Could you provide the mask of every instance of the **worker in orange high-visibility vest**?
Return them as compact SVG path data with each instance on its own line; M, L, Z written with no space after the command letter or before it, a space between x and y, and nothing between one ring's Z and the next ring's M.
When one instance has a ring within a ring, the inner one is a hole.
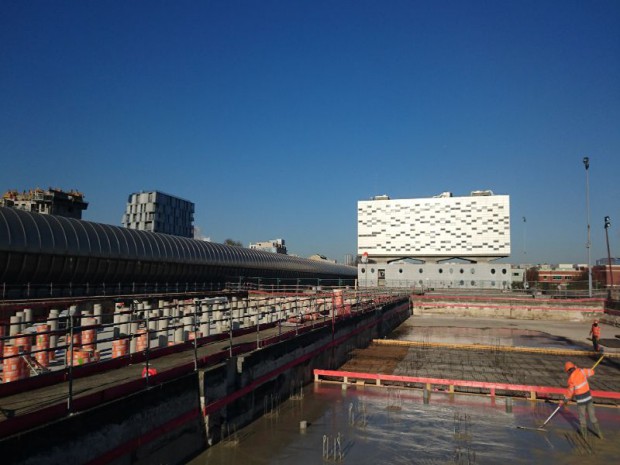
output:
M586 412L597 436L602 439L603 437L595 412L592 397L587 379L594 375L594 370L586 368L579 368L571 362L565 362L565 370L568 374L568 387L564 399L561 403L564 404L574 397L577 404L579 416L580 430L582 436L587 438L587 425Z
M599 323L598 319L595 319L591 327L590 334L592 336L592 340L594 351L599 351L600 330L600 326L597 324Z

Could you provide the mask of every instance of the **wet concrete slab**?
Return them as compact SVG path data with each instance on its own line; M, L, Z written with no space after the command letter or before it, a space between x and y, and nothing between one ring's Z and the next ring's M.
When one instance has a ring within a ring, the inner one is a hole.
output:
M526 320L499 318L491 319L443 316L412 316L396 329L387 339L444 343L489 345L578 350L593 350L590 335L591 321L564 321ZM620 328L607 324L601 323L601 346L610 353L619 353L620 349L616 335L620 336Z
M555 402L526 400L527 395L511 397L449 393L443 390L433 389L426 404L422 390L402 387L376 387L369 385L342 385L322 382L305 387L303 399L288 400L241 431L235 431L233 424L225 427L233 432L229 439L212 447L190 464L290 464L301 465L334 463L363 464L454 464L458 465L551 463L588 465L617 463L620 456L620 409L612 402L596 405L596 414L605 435L603 440L591 433L585 439L579 434L577 408L573 405L559 411L542 431L536 430L556 408ZM495 320L414 317L406 321L389 338L421 342L417 347L375 345L354 351L341 370L509 383L563 387L566 381L563 365L567 357L562 355L510 352L509 347L525 347L584 351L592 348L588 339L589 323ZM620 392L620 358L604 358L590 382L593 389ZM497 350L482 350L436 347L433 343L495 345ZM580 353L570 359L580 366L592 366L599 356ZM303 420L309 425L304 431L299 427ZM615 328L603 328L611 336Z
M573 341L563 336L554 335L537 330L514 328L492 328L488 327L474 328L457 326L439 327L428 327L418 328L409 326L400 328L388 337L399 340L464 344L476 343L482 345L510 346L515 347L557 348L577 350L585 350L590 349L586 344Z
M538 353L527 353L498 350L482 350L428 346L406 347L374 344L364 349L358 349L353 352L350 360L340 367L340 371L389 374L414 377L436 378L527 385L559 387L566 387L566 375L563 369L564 363L569 359L580 367L592 367L600 357L596 355L576 355L572 356ZM596 368L594 377L590 378L591 388L596 390L620 392L620 360L605 358ZM597 398L597 402L616 404L617 400ZM482 392L476 388L456 388L466 392ZM525 397L529 393L523 392L521 396Z
M588 465L602 463L616 463L620 452L620 409L597 407L597 417L606 436L602 441L591 433L586 440L577 433L577 413L574 407L563 410L548 424L545 432L516 428L520 426L539 427L554 409L555 404L517 400L507 410L506 399L466 395L450 395L446 393L432 393L427 404L420 390L350 386L346 390L336 384L315 383L305 389L303 399L287 401L246 428L231 435L230 439L214 446L189 463L193 464L304 465L327 463L360 464L505 464L560 463ZM309 423L305 430L300 429L301 420Z

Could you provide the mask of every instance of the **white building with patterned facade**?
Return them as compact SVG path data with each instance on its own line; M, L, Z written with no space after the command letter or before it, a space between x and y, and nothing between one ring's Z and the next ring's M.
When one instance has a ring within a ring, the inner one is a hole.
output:
M510 204L508 195L495 195L490 191L474 191L468 196L453 196L449 192L431 198L403 199L391 199L385 195L358 202L358 252L364 263L358 265L358 277L360 286L419 287L428 288L486 288L505 289L511 287L511 267L507 264L499 264L493 261L510 255Z

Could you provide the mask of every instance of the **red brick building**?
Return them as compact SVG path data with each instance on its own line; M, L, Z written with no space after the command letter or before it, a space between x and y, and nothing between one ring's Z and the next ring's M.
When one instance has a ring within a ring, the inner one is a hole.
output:
M592 268L593 279L601 283L601 286L610 287L613 283L613 288L620 288L620 264L614 265L612 261L611 271L609 265L597 265Z
M570 269L561 267L551 267L547 268L543 267L538 270L538 283L561 284L569 284L584 279L584 275L587 271L587 267L574 267ZM585 278L587 281L587 275L586 273Z

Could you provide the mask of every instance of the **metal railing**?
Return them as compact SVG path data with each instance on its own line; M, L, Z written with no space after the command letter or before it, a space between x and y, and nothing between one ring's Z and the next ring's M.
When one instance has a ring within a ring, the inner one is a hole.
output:
M0 360L3 383L9 383L36 376L44 377L55 372L64 372L63 379L68 381L67 410L72 412L73 382L84 367L118 360L113 366L144 363L143 376L147 387L157 358L175 351L193 351L194 369L200 366L198 349L211 343L228 341L228 357L233 355L234 338L244 335L244 349L254 350L320 326L333 325L338 320L375 309L379 306L408 296L403 290L384 290L360 291L351 289L315 290L299 294L250 294L246 297L223 296L178 300L141 301L135 300L117 304L106 312L100 305L88 310L79 311L76 305L61 310L50 310L49 315L37 318L27 309L12 316L8 325L0 327L0 345L4 346Z
M263 290L275 292L285 290L297 290L316 287L332 287L355 286L355 278L347 279L301 278L295 279L252 277L241 277L237 280L222 282L217 281L165 282L119 282L53 283L26 283L20 284L0 283L0 300L6 300L85 297L131 295L154 295L217 292L227 289L242 290Z

